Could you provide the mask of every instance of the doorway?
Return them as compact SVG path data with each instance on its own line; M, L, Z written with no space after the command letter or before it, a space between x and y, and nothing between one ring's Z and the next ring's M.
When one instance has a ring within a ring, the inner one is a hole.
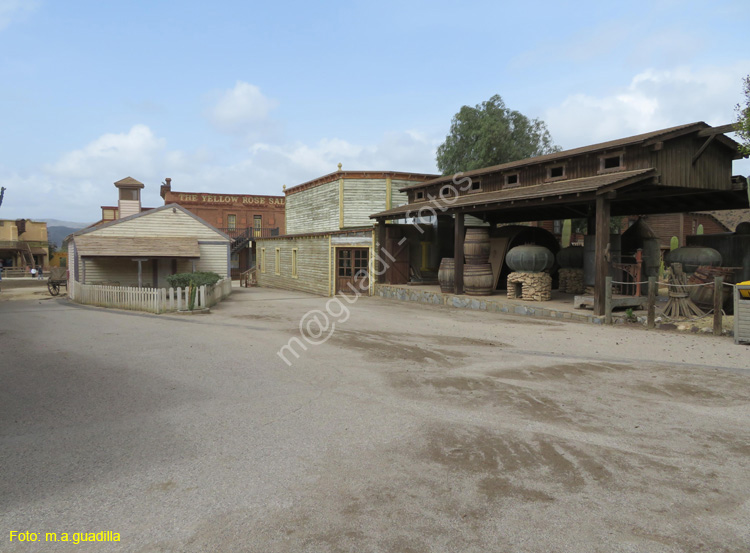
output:
M337 248L336 263L336 293L340 292L346 294L353 294L357 291L365 295L369 288L369 248Z

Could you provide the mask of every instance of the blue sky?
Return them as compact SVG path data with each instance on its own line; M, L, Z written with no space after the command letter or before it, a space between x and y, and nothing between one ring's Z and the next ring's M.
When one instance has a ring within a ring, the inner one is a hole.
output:
M714 2L664 1L618 3L598 2L524 2L346 2L132 1L126 2L27 0L0 0L0 183L8 189L0 218L52 218L85 222L98 219L100 205L116 202L113 182L129 175L145 183L144 205L161 205L158 186L168 176L177 190L269 194L332 171L340 161L344 168L436 172L434 155L458 109L500 94L510 108L546 121L554 141L566 149L698 120L720 125L735 120L734 105L742 100L742 78L750 72L747 3L739 1ZM750 174L749 161L735 162L734 173Z

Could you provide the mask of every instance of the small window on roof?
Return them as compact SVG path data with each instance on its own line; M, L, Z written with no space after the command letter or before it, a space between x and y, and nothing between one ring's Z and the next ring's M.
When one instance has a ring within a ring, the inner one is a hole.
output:
M618 153L616 154L611 154L605 155L600 157L600 171L612 171L623 168L623 153Z
M451 185L447 185L442 187L440 194L442 198L450 197L452 194L454 189Z
M477 180L471 182L471 190L473 191L477 191L481 190L481 181L475 181Z
M514 185L518 184L519 180L519 177L518 172L514 174L506 175L505 180L505 184L508 185Z
M422 191L417 191L416 194L416 198L417 200L421 200L424 199L424 192Z
M558 166L553 166L548 169L548 178L552 179L556 178L560 178L565 176L565 165L560 165Z

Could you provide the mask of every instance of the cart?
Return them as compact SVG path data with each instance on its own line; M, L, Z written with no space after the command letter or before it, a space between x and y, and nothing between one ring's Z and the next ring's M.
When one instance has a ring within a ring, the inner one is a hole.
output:
M47 281L47 286L49 291L52 296L56 296L60 294L60 289L63 285L67 289L67 270L63 267L55 267L50 269L50 275Z

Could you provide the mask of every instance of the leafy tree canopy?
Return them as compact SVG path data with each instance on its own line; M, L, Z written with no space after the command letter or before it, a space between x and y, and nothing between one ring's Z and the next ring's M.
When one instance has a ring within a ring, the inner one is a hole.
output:
M744 105L741 103L736 105L737 121L734 126L741 141L740 151L745 155L750 155L750 74L743 81L743 91L745 98Z
M530 119L517 111L508 109L499 95L494 95L491 99L473 107L463 106L452 120L450 132L443 144L438 147L436 156L438 168L443 174L450 174L482 168L559 151L562 149L554 144L544 122L538 119Z

